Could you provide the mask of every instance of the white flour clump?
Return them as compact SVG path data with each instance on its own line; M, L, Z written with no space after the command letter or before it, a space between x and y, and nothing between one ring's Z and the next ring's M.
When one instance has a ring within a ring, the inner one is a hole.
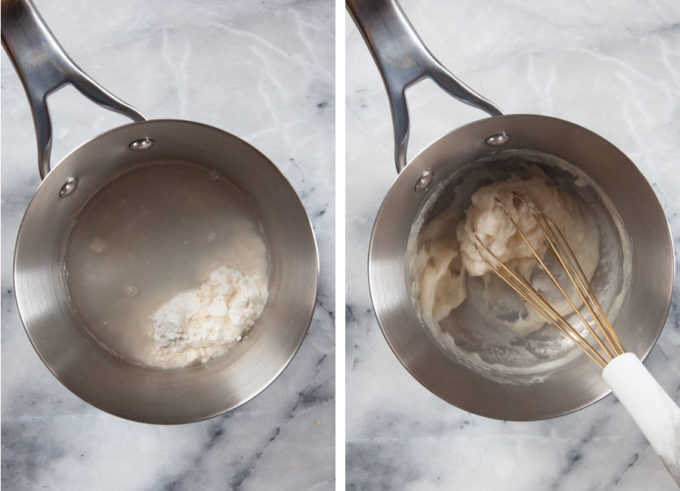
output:
M178 367L204 362L222 353L232 344L238 341L250 329L262 312L267 298L266 288L260 289L254 280L235 269L223 266L211 273L208 280L197 289L180 293L158 309L151 319L153 323L153 344L152 353L153 365L165 368Z
M531 278L538 265L530 249L497 201L501 203L534 246L540 257L544 256L548 247L541 229L526 202L516 199L516 194L526 197L558 226L568 238L589 281L598 266L600 240L598 227L588 220L574 197L564 190L557 188L541 170L536 168L528 179L515 176L481 187L473 193L463 219L454 227L451 221L458 211L455 203L428 222L420 232L418 250L412 261L416 279L414 289L423 317L428 324L436 326L467 299L467 277L482 277L493 274L491 268L481 256L475 245L475 237L479 237L499 259L526 278ZM519 334L524 335L541 328L545 321L531 310L528 318L505 324ZM562 297L549 298L559 312L566 313L570 306ZM485 288L489 284L488 279L484 282Z

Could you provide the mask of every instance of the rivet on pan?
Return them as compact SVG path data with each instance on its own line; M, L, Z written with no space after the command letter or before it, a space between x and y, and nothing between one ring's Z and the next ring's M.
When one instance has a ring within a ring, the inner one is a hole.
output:
M143 138L138 140L134 141L129 144L129 148L132 150L138 151L145 150L151 147L154 143L153 139L147 138Z
M69 177L65 182L61 188L59 193L59 197L62 198L66 197L73 193L77 187L79 181L77 177Z
M415 191L418 192L427 190L430 185L433 181L434 173L431 169L428 169L423 172L418 180L415 185Z
M506 144L510 140L510 136L504 132L499 134L493 135L489 137L484 141L491 146L500 146Z

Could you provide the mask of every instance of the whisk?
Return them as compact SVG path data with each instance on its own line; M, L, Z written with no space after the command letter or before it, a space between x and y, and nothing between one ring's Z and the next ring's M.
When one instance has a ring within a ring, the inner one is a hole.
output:
M603 378L635 421L661 459L676 483L680 486L680 408L661 387L635 354L626 352L565 236L555 222L547 216L528 198L515 193L512 198L526 205L544 236L547 248L556 258L555 268L561 269L564 273L561 285L556 273L549 268L538 250L542 245L532 244L504 204L497 197L495 202L515 228L534 258L585 328L579 330L564 314L560 313L530 281L504 263L478 235L474 235L474 243L480 256L497 275L550 323L571 339L589 358L603 370Z

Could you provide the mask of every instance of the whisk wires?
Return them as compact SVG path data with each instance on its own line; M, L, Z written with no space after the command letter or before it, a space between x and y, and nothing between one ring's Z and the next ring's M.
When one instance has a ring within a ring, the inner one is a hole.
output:
M612 358L624 353L624 349L572 249L561 230L550 218L545 215L526 197L518 194L513 194L513 198L523 202L528 208L543 234L549 247L586 310L582 312L552 272L505 205L496 197L495 202L513 225L537 262L583 324L595 343L590 342L561 314L545 298L527 279L504 263L475 232L474 244L483 260L501 279L526 300L528 304L575 343L589 358L603 369ZM586 311L590 316L593 322L586 320Z

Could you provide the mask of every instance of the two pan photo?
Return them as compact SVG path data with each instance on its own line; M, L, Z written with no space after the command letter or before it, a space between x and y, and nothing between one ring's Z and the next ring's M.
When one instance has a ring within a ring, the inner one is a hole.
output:
M201 0L2 0L1 121L1 489L10 491L419 490L489 491L562 490L671 490L680 488L680 298L674 247L680 239L680 4L674 1L624 0L614 5L589 2L358 0Z

